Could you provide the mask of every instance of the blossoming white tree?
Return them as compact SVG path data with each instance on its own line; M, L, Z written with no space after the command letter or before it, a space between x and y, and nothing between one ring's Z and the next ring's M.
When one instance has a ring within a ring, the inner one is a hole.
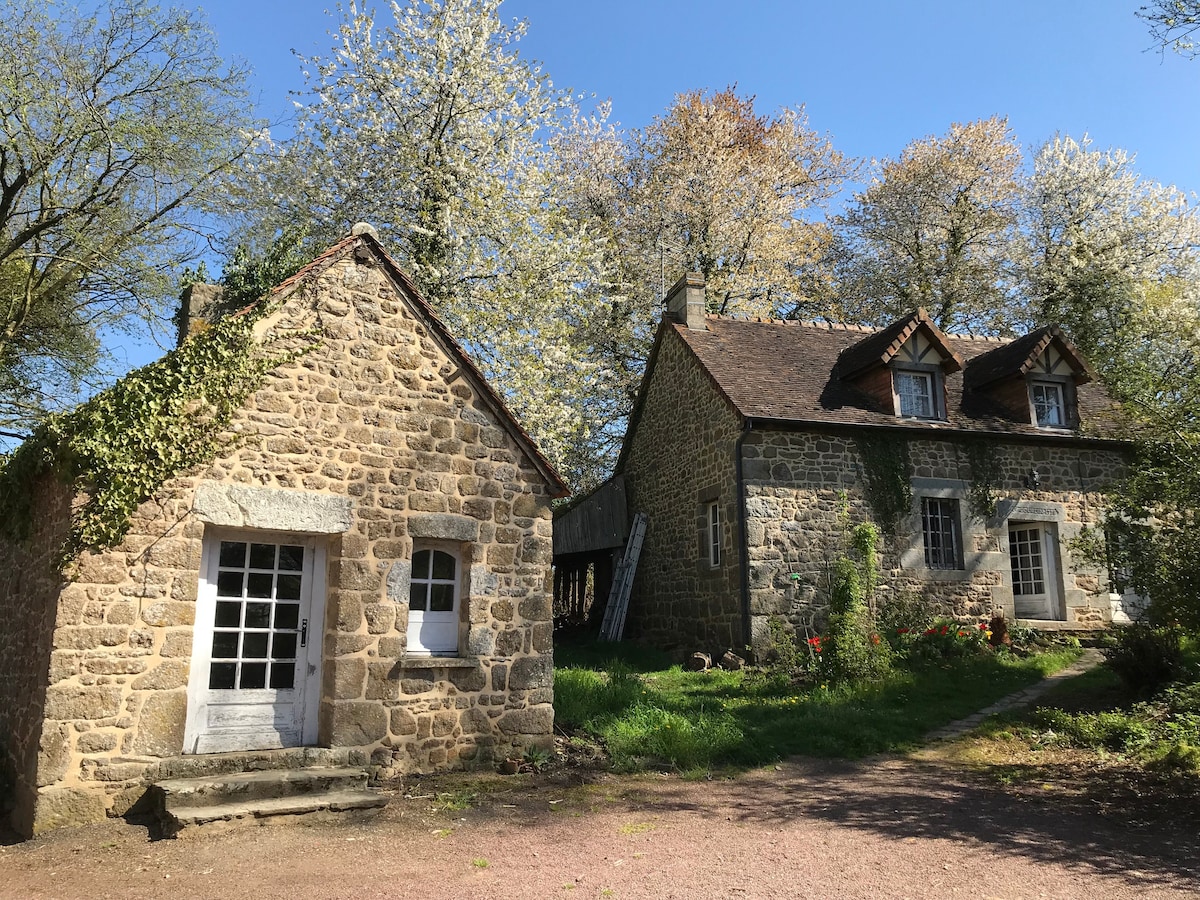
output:
M415 0L390 4L391 21L383 22L355 3L340 9L336 42L329 56L304 59L311 90L298 111L295 135L278 145L273 159L255 172L253 215L241 234L265 248L274 236L301 226L315 247L330 242L359 220L374 224L384 242L507 399L550 457L577 483L593 476L586 469L606 424L587 402L604 378L583 334L594 313L571 287L591 280L599 258L587 232L561 213L556 201L556 167L548 146L574 116L573 100L516 49L526 26L501 22L498 0Z

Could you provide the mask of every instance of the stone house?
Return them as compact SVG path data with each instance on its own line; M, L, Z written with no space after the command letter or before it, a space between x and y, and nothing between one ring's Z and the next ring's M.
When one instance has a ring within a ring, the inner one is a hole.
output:
M406 774L488 763L552 742L551 499L567 492L563 483L371 231L362 226L268 296L272 311L256 326L255 335L316 334L312 349L277 366L232 418L222 450L210 462L178 472L138 508L123 539L109 550L83 554L62 574L52 559L72 518L72 490L50 475L31 485L36 513L29 540L0 542L0 748L10 788L7 814L20 835L125 813L157 779L195 771L208 758L236 767L240 753L266 767L313 758Z
M943 334L922 310L882 329L705 315L703 280L689 274L671 290L617 467L630 512L650 517L628 609L627 636L681 652L767 646L771 616L789 621L802 637L824 627L831 561L845 550L846 524L872 520L883 527L880 599L914 592L962 620L1001 611L1009 618L1052 627L1094 627L1123 616L1122 597L1111 591L1109 574L1080 557L1073 539L1102 521L1106 485L1122 471L1127 446L1115 438L1114 406L1066 336L1052 327L1012 340Z

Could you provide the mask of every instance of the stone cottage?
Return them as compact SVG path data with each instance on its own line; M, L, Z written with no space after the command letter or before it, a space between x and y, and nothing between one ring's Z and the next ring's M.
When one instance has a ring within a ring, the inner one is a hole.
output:
M110 550L84 553L61 573L54 559L79 500L53 474L36 481L31 537L0 544L0 743L10 790L8 816L20 835L123 813L160 777L187 771L187 760L253 753L257 766L304 757L292 748L325 748L323 757L404 774L486 764L552 741L551 498L565 494L563 483L368 227L362 226L270 294L256 336L315 335L309 349L278 365L233 416L215 459L177 473L137 509L126 535Z
M627 636L679 651L766 646L770 617L781 617L803 633L822 626L828 599L829 565L844 548L846 524L872 520L884 527L881 596L918 593L960 619L991 614L1063 627L1098 626L1124 614L1107 572L1082 559L1073 542L1084 528L1101 524L1106 485L1121 472L1127 447L1115 437L1114 406L1066 335L1050 327L1014 340L943 334L922 310L880 330L825 324L739 319L704 314L704 282L689 274L670 293L618 464L630 513L643 512L650 518L628 610Z

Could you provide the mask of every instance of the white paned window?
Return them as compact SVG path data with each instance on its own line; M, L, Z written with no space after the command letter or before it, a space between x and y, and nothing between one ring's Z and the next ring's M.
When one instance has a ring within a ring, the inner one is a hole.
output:
M408 637L408 652L413 654L452 655L458 651L460 580L460 562L457 554L441 548L422 548L418 546L414 549L410 590Z
M717 567L721 564L721 543L720 539L721 525L719 506L718 502L711 502L708 507L708 541L710 566Z
M1030 386L1032 403L1037 426L1045 427L1065 427L1067 423L1062 385L1054 382L1033 381Z
M906 417L929 418L937 418L937 410L934 395L934 378L929 372L896 371L895 376L895 387L899 402L899 414Z
M953 570L963 568L961 540L961 532L958 501L950 499L922 498L922 527L926 566L932 569L944 569Z

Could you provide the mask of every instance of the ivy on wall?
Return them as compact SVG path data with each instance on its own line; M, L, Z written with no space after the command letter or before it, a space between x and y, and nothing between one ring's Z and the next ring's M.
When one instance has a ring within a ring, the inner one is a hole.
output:
M971 480L968 495L972 507L976 514L983 518L990 518L995 515L997 507L997 490L1001 486L1003 473L1003 463L996 443L979 439L966 439L962 445L970 468Z
M243 314L227 317L196 334L161 359L135 371L69 413L51 416L15 451L0 461L0 535L17 542L29 538L34 516L32 489L38 477L50 473L72 488L79 501L74 504L69 534L56 559L65 568L84 550L98 551L115 546L127 533L133 513L173 475L210 460L232 440L223 434L234 414L264 382L268 372L307 351L313 344L307 332L286 348L280 338L259 342L253 328L275 306L263 303Z
M854 438L862 466L866 497L881 528L889 534L893 534L900 519L909 513L912 503L910 450L907 439L893 435L862 435Z

